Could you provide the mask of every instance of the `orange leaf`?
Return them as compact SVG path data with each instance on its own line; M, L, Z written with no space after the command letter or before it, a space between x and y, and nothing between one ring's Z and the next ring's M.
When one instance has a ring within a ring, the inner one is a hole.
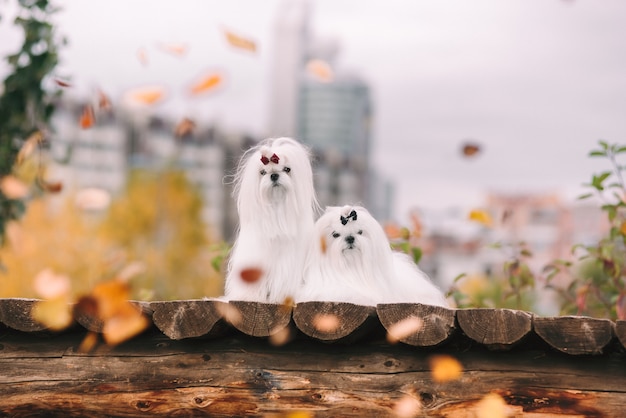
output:
M337 330L340 326L340 319L336 315L332 314L320 314L315 315L313 319L313 326L319 331L327 333L331 333Z
M384 225L384 229L386 236L390 239L396 239L400 238L401 235L399 226L395 224L391 223L388 223Z
M214 73L209 73L200 78L197 82L192 85L190 90L191 94L196 95L203 93L207 93L216 88L223 82L221 74Z
M36 180L40 188L45 191L51 193L58 193L62 191L63 187L63 183L62 183L58 181L54 182L50 182L45 180L40 176L38 176Z
M91 105L85 105L79 121L80 127L83 129L87 129L93 126L95 122L95 116L93 108Z
M453 357L448 355L433 355L429 360L431 370L431 374L434 381L441 383L459 379L463 370L461 363Z
M151 105L155 104L164 99L165 95L165 89L160 86L148 86L146 87L141 87L133 89L128 92L126 97L132 102L145 105Z
M292 336L289 327L278 327L270 332L269 341L272 345L276 346L280 346L284 345L290 341Z
M149 323L146 317L138 310L131 314L125 314L114 316L106 321L103 327L103 335L105 342L109 345L116 345L131 338L145 330L148 327Z
M98 341L98 334L94 332L89 332L85 337L81 343L78 348L78 352L81 353L88 353L92 351L95 347Z
M160 43L156 46L162 51L168 53L172 55L180 57L184 56L188 52L188 48L187 44L181 43Z
M493 225L493 220L491 216L487 211L483 210L471 210L468 216L469 220L477 222L487 227L492 227Z
M64 295L52 299L44 300L36 303L33 307L31 314L34 320L44 325L49 329L55 331L66 329L73 321L71 309L68 298Z
M620 232L623 234L621 235L626 235L626 221L625 221L621 224L620 228Z
M249 268L247 269L243 269L240 274L242 280L247 283L252 283L256 282L260 279L263 274L263 270L256 268Z
M405 395L399 400L394 404L393 411L396 417L409 418L417 416L421 412L422 408L422 404L420 400L414 397L409 395Z
M328 63L322 60L316 59L311 59L306 65L306 69L308 73L319 81L324 82L331 82L334 78L334 74L332 69Z
M235 325L241 323L243 318L241 313L235 306L228 303L217 303L215 306L216 310L220 315L223 318L228 322Z
M127 283L116 280L110 281L98 284L92 291L92 296L97 300L98 306L98 315L101 320L106 320L126 310L126 304L128 304L128 300L130 289Z
M322 254L325 254L327 250L327 244L326 240L324 236L321 236L320 239L320 247Z
M462 152L463 156L468 157L472 157L476 155L481 151L481 146L478 144L469 142L462 145Z
M234 47L250 51L251 52L256 52L256 43L250 39L238 35L228 30L224 30L224 33L229 44Z

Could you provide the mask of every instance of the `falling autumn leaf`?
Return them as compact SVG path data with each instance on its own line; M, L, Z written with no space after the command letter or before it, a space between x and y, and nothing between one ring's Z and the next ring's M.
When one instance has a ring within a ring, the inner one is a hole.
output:
M473 157L479 154L481 150L481 146L479 144L472 142L468 142L462 145L462 155L466 157Z
M453 357L448 355L434 355L429 358L429 362L431 371L431 375L434 381L441 383L452 381L459 379L463 370L461 363Z
M102 90L98 90L98 109L107 111L111 109L112 107L111 102L109 98Z
M327 333L331 333L336 331L340 326L340 319L336 315L332 314L324 314L320 313L315 315L312 321L313 325L318 331Z
M401 231L399 226L393 223L386 223L383 228L387 237L388 238L392 240L399 239L401 235Z
M217 303L215 306L216 311L220 314L220 316L230 323L235 325L241 323L243 318L241 312L234 306L228 303Z
M256 52L257 46L256 48L256 43L252 40L248 38L240 36L228 30L223 30L227 40L230 45L237 48L246 50L252 52Z
M184 43L158 43L157 48L164 52L179 57L185 56L188 51L188 45Z
M412 316L401 320L395 323L389 327L387 334L387 341L393 344L406 338L418 332L422 329L423 325L423 320L418 317Z
M398 417L405 418L409 418L414 417L420 413L422 409L422 405L421 401L413 396L405 395L394 404L393 410L394 414Z
M132 103L144 105L153 105L159 102L164 99L165 95L165 91L164 87L160 86L146 86L132 89L125 94L126 99Z
M261 269L257 268L249 268L247 269L243 269L240 274L241 279L245 282L248 283L254 283L258 281L261 277L263 275L263 271Z
M146 50L144 50L146 49L142 47L138 49L136 54L137 58L142 65L147 66L149 62Z
M71 84L68 82L64 80L57 78L54 79L55 84L56 84L61 87L68 88L66 87L71 87Z
M143 315L140 309L136 309L132 310L127 310L105 321L102 332L105 342L109 345L116 345L131 338L145 330L148 327L149 323L148 319Z
M188 118L184 118L176 125L174 133L176 137L181 138L192 134L196 126L195 122Z
M93 126L95 122L95 116L93 108L91 105L85 105L83 109L82 113L80 117L79 124L82 129L87 129Z
M223 83L222 76L218 73L214 72L210 72L200 77L191 87L189 92L193 95L197 95L210 92L219 86Z
M3 176L0 182L0 190L4 196L10 199L22 199L28 194L29 190L28 186L23 182L17 178L11 175Z
M111 280L113 281L104 282L96 285L91 293L92 297L97 301L98 309L98 315L100 319L105 321L121 312L126 310L126 306L130 292L129 284L118 280Z
M61 274L57 274L51 269L44 269L37 274L34 279L33 286L36 293L44 299L54 299L70 295L71 283L69 277Z
M320 249L322 254L325 254L327 250L327 244L326 240L324 236L321 236L320 239Z
M485 396L477 403L476 414L476 418L505 418L509 416L507 411L508 407L507 404L501 396L495 393L490 393Z
M47 181L40 176L37 176L36 181L38 186L43 190L49 193L57 193L61 192L63 188L63 184L62 183L58 181L54 182Z
M487 211L481 209L471 210L468 216L469 220L477 222L487 227L493 227L493 220L491 216Z
M26 139L20 149L16 158L16 164L21 165L38 147L43 141L44 137L41 131L36 131Z
M98 342L98 334L94 332L89 332L85 337L81 343L78 348L78 352L81 353L88 353L92 351L96 346Z
M281 346L287 344L291 340L292 336L289 327L278 327L277 329L270 331L269 341L271 345L277 346Z
M33 307L31 315L34 320L44 325L49 329L55 331L62 330L70 326L73 320L71 306L68 299L64 294L58 297L37 302Z
M328 63L322 60L318 59L313 59L308 61L306 65L306 69L309 74L319 81L324 82L331 82L334 78L334 74L332 69Z

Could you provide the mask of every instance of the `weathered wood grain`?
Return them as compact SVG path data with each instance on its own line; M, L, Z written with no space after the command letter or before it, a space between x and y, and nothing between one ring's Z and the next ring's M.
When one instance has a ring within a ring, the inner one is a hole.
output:
M242 335L214 340L173 340L157 332L145 334L113 349L102 347L88 355L75 352L83 334L61 334L45 339L45 343L26 334L10 333L2 338L0 350L0 416L100 416L129 417L150 415L171 416L284 416L289 412L301 411L322 417L351 416L394 416L394 407L408 395L422 404L421 416L473 417L479 401L484 395L494 392L500 394L517 417L563 416L608 417L621 416L626 399L626 377L623 372L626 362L624 355L588 357L585 361L550 351L525 351L487 352L483 350L457 351L451 347L438 349L436 353L454 355L461 363L465 371L458 380L446 383L434 382L430 374L428 355L417 354L414 347L369 342L350 345L328 345L302 338L276 348L263 340Z
M619 341L624 348L626 348L626 321L624 320L617 320L615 324L615 333Z
M155 325L167 336L175 340L205 336L213 336L220 335L225 329L225 323L222 319L222 316L215 307L215 303L220 303L209 300L188 300L184 301L151 302L150 306L153 311L152 318Z
M485 345L492 349L508 349L522 340L532 329L532 315L527 312L517 310L505 309L461 309L456 312L458 322L460 327L466 335L473 340Z
M387 331L389 339L395 339L407 344L419 347L427 347L436 346L448 340L453 334L456 328L455 323L455 310L436 306L417 304L402 304L379 304L376 309L380 321Z
M25 332L33 332L42 331L48 329L45 325L38 322L33 319L31 314L33 307L39 300L34 299L14 298L9 299L0 299L0 322L13 329Z
M354 341L373 330L376 322L375 308L348 303L334 302L322 302L312 301L297 304L293 311L293 318L297 328L306 335L324 342L345 342Z
M269 337L282 331L289 326L291 319L292 306L285 304L284 305L241 301L230 301L227 306L221 305L220 311L232 325L240 331L248 335L258 337Z
M551 346L562 352L574 355L589 354L600 354L613 338L614 332L614 323L608 320L585 317L571 316L564 316L562 317L550 317L544 318L536 317L534 320L534 329L537 335L538 335Z

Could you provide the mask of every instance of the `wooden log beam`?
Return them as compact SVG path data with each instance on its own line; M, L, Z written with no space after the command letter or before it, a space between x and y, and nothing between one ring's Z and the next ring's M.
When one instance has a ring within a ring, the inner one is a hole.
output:
M534 323L534 330L541 338L553 347L562 352L574 355L591 354L600 354L613 338L614 334L614 323L609 320L575 316L564 316L560 317L535 318Z
M220 303L219 301L206 300L186 300L184 301L152 302L150 306L153 311L152 316L153 323L167 336L175 340L206 336L215 336L223 334L226 329L225 321L216 305Z
M148 333L115 348L101 347L91 354L80 354L76 349L83 337L83 333L67 333L34 339L28 334L10 332L4 334L0 343L0 411L7 416L99 416L130 417L154 414L165 416L269 416L299 411L323 417L346 416L395 416L394 408L408 398L420 403L422 416L469 417L485 394L498 393L517 417L568 416L605 417L621 416L626 399L626 357L621 353L581 359L551 351L523 351L489 352L483 349L460 351L448 346L438 349L436 354L449 354L461 361L464 371L458 380L441 384L433 380L429 368L429 352L405 345L392 345L380 342L328 346L302 337L277 348L260 339L243 336L206 340L172 340L158 332Z
M375 315L375 308L348 303L334 302L323 302L311 301L297 304L293 312L293 318L297 328L306 335L324 342L352 342L373 331L374 326L377 321Z

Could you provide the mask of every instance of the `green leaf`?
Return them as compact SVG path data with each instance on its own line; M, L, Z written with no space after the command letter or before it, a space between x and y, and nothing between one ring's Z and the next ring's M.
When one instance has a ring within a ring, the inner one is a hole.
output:
M468 275L466 273L462 273L458 275L453 279L453 283L456 283L461 279L466 276Z
M591 151L588 156L591 157L606 157L607 155L605 151Z
M626 146L622 146L620 147L615 150L615 154L619 154L625 152L626 152Z
M412 247L411 249L413 260L416 263L414 264L418 264L422 257L422 252L421 248L417 247Z
M595 194L591 193L587 193L582 195L581 195L577 197L578 200L582 200L587 199L593 196Z

